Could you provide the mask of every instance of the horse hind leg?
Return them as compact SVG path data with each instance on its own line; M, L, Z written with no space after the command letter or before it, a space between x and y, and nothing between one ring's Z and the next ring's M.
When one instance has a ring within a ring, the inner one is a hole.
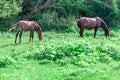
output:
M15 40L15 44L16 43L19 32L19 30L16 34Z
M19 43L21 43L21 38L23 31L20 31L19 38Z

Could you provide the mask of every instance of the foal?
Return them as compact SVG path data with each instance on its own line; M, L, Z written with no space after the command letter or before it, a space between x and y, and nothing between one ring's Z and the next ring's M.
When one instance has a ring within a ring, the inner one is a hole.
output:
M25 30L25 31L30 31L30 38L29 38L29 43L31 41L31 38L32 38L32 42L34 37L34 31L36 31L38 33L38 38L39 40L42 40L42 30L38 23L34 21L25 21L25 20L21 20L21 21L19 21L18 23L14 24L9 27L9 31L11 31L14 28L16 27L18 28L18 30L16 34L16 37L15 37L15 44L17 40L18 34L19 34L19 43L21 43L21 36L22 36L23 31ZM20 33L20 34L19 34Z
M102 27L105 33L105 35L106 37L110 35L108 28L106 24L100 17L91 18L85 17L80 18L77 22L77 26L79 27L80 31L79 33L81 37L83 37L83 33L85 28L90 29L88 30L94 29L94 39L96 37L96 33L99 27Z

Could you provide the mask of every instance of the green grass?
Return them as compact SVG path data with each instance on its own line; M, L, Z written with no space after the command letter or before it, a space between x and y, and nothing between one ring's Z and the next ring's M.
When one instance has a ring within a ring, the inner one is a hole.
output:
M57 32L53 31L49 32L43 32L43 39L42 41L38 41L37 34L35 34L34 41L29 43L29 33L25 32L22 37L22 43L20 44L14 44L14 41L15 33L0 33L0 80L119 80L120 78L120 34L120 30L119 29L113 30L111 28L110 33L111 31L111 36L107 38L104 37L103 32L102 30L99 30L97 34L96 39L93 38L93 30L91 31L87 31L87 29L84 33L84 38L80 38L78 33L69 32L65 33L64 30L62 34L62 32Z

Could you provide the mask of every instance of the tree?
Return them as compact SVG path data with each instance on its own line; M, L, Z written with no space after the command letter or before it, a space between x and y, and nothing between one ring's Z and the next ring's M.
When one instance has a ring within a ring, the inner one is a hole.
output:
M28 10L28 14L27 12L23 18L24 19L31 19L33 17L34 13L35 13L43 9L49 8L53 7L51 8L62 8L58 6L60 5L56 4L57 0L38 0L34 7L34 8ZM23 6L22 10L25 11L24 9L26 8L25 6L27 5L23 5ZM27 1L29 5L30 2L31 1ZM27 0L25 0L25 1L26 1ZM29 7L29 6L28 5L28 7ZM29 8L27 8L27 9L28 9Z
M108 5L112 5L113 4L113 0L101 0L99 1L104 2L108 4Z
M0 0L0 18L3 18L8 17L12 15L14 15L20 12L21 8L20 10L19 6L15 0L9 0L11 1L7 0Z

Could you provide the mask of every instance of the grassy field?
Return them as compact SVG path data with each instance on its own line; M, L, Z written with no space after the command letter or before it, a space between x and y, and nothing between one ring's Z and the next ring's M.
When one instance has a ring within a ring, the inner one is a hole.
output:
M97 34L96 39L93 38L93 29L92 31L88 31L86 30L84 34L84 38L80 38L78 32L57 32L55 31L43 32L43 39L42 41L38 41L37 34L35 34L34 41L29 43L29 33L25 32L22 37L22 43L20 44L14 44L14 41L15 33L0 33L0 80L120 80L120 29L111 29L110 32L111 33L110 37L106 38L105 38L102 30L99 30Z

